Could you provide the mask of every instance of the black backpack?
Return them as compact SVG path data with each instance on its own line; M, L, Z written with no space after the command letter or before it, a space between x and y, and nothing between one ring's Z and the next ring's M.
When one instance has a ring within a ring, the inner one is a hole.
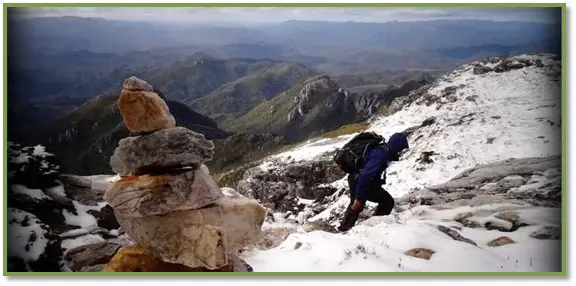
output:
M346 173L352 173L359 170L363 163L364 157L368 151L379 145L387 146L383 137L373 132L362 132L354 137L340 149L336 153L333 158L336 164Z

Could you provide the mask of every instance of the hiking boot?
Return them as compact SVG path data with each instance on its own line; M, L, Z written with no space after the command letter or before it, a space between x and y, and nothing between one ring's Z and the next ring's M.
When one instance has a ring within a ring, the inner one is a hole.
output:
M338 229L338 231L344 232L352 228L355 224L358 218L360 213L349 210L345 213L345 215L340 225L337 229Z
M380 203L376 208L372 216L384 216L389 215L392 211L393 207Z

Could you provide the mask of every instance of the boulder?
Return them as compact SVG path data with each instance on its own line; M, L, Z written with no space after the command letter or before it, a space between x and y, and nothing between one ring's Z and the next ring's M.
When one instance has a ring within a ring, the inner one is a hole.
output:
M562 231L561 233L561 228L556 226L544 226L535 231L531 233L530 232L530 237L537 239L545 239L556 240L561 239Z
M107 242L101 242L97 243L85 245L72 249L66 252L63 258L65 263L71 270L76 271L80 271L84 268L85 272L87 267L93 266L106 263L113 257L120 247L120 245L115 243Z
M109 230L118 229L120 226L115 216L113 208L109 205L105 205L100 211L90 210L87 212L92 215L93 215L97 222L97 225L102 228L105 229Z
M503 246L503 245L516 243L515 241L508 237L504 236L500 237L499 237L487 243L488 246L495 247Z
M103 271L108 272L212 272L206 268L198 267L194 268L179 264L166 262L152 255L143 247L139 245L134 245L120 249L114 256L106 266ZM215 270L215 272L229 272L233 270L230 263L230 265L225 265Z
M126 217L144 217L158 215L163 215L173 211L196 209L204 207L215 202L224 196L222 192L212 178L199 168L195 170L181 170L177 172L159 175L151 175L133 176L125 177L115 183L106 193L104 198L114 209L119 216Z
M414 248L405 252L405 255L410 256L417 258L428 260L432 257L431 256L436 252L434 251L429 249L423 248Z
M139 217L129 217L117 216L122 228L126 233L140 244L150 250L152 254L167 262L180 264L192 267L204 267L210 269L217 269L227 264L229 259L228 253L240 249L245 246L258 242L266 213L265 208L252 199L236 199L223 197L213 204L200 209L176 211L159 216Z
M194 132L184 127L174 127L176 128L163 129L147 135L138 136L125 138L119 141L119 145L115 150L109 161L113 171L123 176L136 175L155 172L169 168L176 168L192 166L196 167L206 162L211 160L214 153L214 147L213 143L205 138L203 134Z
M123 89L117 102L118 108L122 115L123 121L127 128L134 133L144 133L151 132L163 129L172 128L176 126L175 119L170 112L167 103L157 94L150 91L135 91Z
M451 237L453 239L457 241L459 241L471 244L475 246L477 246L476 242L463 236L455 230L447 227L446 226L438 225L437 228L440 231Z

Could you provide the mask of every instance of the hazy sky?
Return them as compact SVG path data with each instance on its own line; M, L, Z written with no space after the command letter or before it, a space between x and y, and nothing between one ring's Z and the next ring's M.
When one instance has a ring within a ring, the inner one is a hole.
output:
M401 21L415 21L445 19L476 19L502 21L554 22L559 20L559 9L541 8L276 8L190 8L186 7L178 8L122 8L103 7L97 8L20 8L18 15L28 17L67 16L94 17L123 20L156 21L201 22L276 22L293 19L300 20L346 21L374 22Z

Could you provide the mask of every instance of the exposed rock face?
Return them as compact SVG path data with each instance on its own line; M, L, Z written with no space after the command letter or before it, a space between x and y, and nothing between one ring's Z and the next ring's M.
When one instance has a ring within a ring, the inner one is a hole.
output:
M118 215L125 217L142 217L159 215L163 215L169 212L181 210L198 209L213 203L224 196L212 178L200 169L195 170L184 170L177 173L170 174L133 176L125 177L114 184L105 195L105 200L109 202Z
M116 253L121 247L119 244L108 242L103 242L101 243L91 244L78 247L67 252L64 256L64 260L70 269L74 271L79 271L86 267L91 266L107 263Z
M198 166L212 159L214 151L214 145L201 134L192 131L183 127L174 127L176 128L165 129L143 136L128 137L121 140L110 160L111 168L117 173L123 176L132 175L138 175L164 169L194 166Z
M442 232L449 236L455 240L471 244L475 246L477 246L477 243L468 238L467 238L463 236L455 230L447 227L445 226L440 225L436 227L438 228L437 229Z
M324 75L316 77L307 80L304 86L301 90L299 94L293 99L295 104L294 110L289 114L288 121L294 120L300 117L304 117L308 112L312 106L314 106L317 102L323 100L325 97L322 95L329 93L340 95L338 85L327 76Z
M358 91L360 92L350 94L347 98L352 101L358 115L358 120L366 120L370 118L379 111L386 115L390 113L390 108L392 108L392 113L396 112L395 108L399 106L392 107L391 105L395 99L408 96L411 92L416 90L431 83L433 79L426 76L419 80L412 80L405 83L398 87L390 86L385 89L378 91Z
M99 211L98 212L94 211L88 211L88 213L92 214L95 218L99 227L109 230L119 229L121 227L120 226L115 216L114 211L110 205L106 205Z
M293 200L300 198L314 200L318 200L330 195L337 191L335 188L323 185L341 178L345 175L333 161L329 160L324 161L305 161L292 164L287 164L282 168L278 168L271 171L267 171L256 168L250 169L244 175L244 179L238 185L238 191L249 197L257 199L262 202L267 204L271 204L272 208L279 210L293 210Z
M428 205L453 204L471 204L475 205L485 203L489 201L500 202L504 200L517 201L526 201L538 206L560 206L561 192L561 159L558 155L553 157L513 159L497 162L492 164L480 165L464 172L444 184L429 187L425 189L411 193L398 200L398 204L409 203L415 203ZM504 220L513 221L513 216L509 216Z
M156 131L162 129L171 128L176 126L175 118L171 115L168 107L165 101L157 94L152 91L152 87L147 83L135 77L132 77L125 80L118 102L118 107L122 115L123 121L127 128L134 133L144 133Z

